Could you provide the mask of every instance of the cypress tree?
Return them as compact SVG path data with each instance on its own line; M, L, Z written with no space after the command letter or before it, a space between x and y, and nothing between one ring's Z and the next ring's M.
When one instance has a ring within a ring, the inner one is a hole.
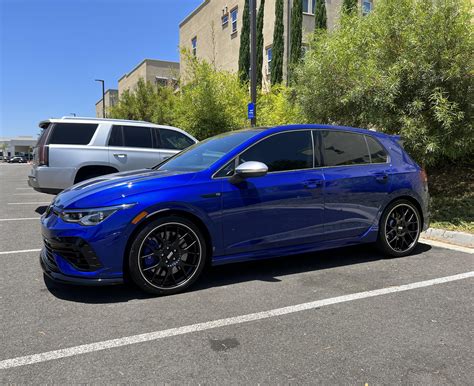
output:
M239 67L239 77L242 83L248 82L249 78L250 58L250 19L249 0L245 0L243 15L243 22L240 40L239 59L238 65Z
M275 22L273 38L272 55L272 59L270 67L271 73L271 83L276 84L281 83L283 79L283 69L284 47L284 32L283 13L283 9L284 5L283 0L276 0L275 18Z
M293 1L293 5L291 15L291 34L290 57L290 67L292 68L300 61L302 52L302 25L303 17L302 0Z
M257 27L257 69L256 67L257 75L257 86L262 86L262 74L263 58L264 54L263 52L264 46L263 48L264 42L263 34L264 18L264 14L265 0L261 0L258 12Z
M357 0L344 0L342 6L342 12L346 14L351 14L355 12L357 10L358 2Z
M326 1L324 0L314 0L316 1L315 14L315 31L323 29L327 29L327 18L326 5Z

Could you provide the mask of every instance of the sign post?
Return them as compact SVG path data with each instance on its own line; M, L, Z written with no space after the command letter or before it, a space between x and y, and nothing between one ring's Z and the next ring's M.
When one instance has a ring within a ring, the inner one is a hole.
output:
M251 21L251 27L250 31L251 37L251 44L250 51L251 55L250 66L250 84L251 102L249 105L248 114L251 121L251 126L254 127L256 126L257 113L256 108L257 84L257 59L256 61L257 53L256 51L257 47L257 35L256 37L257 29L257 4L256 0L249 0L250 11ZM252 115L250 114L252 109Z

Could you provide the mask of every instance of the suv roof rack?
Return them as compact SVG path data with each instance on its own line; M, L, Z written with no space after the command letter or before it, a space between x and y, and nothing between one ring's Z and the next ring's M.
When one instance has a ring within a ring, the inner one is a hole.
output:
M152 122L133 120L119 119L109 118L105 118L87 117L67 116L62 116L64 117L58 119L69 120L83 120L102 121L114 121L129 122L133 122L146 123L148 124Z

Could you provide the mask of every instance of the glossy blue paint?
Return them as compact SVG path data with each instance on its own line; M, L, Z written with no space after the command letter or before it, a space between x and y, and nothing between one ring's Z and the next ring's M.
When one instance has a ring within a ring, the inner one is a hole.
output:
M175 212L181 213L193 218L205 227L211 246L213 264L218 264L302 253L360 243L376 241L380 217L385 207L397 197L410 197L419 204L426 228L429 221L427 190L420 177L420 167L414 163L401 147L395 137L362 129L321 125L294 125L249 131L242 135L242 141L208 167L201 170L141 170L104 176L75 185L57 196L52 205L55 211L41 219L43 237L48 239L74 237L84 240L92 247L102 266L96 270L84 272L75 268L59 255L54 256L60 272L51 272L42 262L43 267L50 276L58 280L93 284L114 283L122 279L128 244L139 227L152 216ZM231 183L228 177L216 177L215 174L243 151L266 137L286 131L301 130L312 130L316 133L324 129L348 131L372 136L381 143L390 156L388 163L316 168L270 173L263 177L249 178L237 184ZM98 225L88 226L63 221L57 214L63 210L107 207L123 204L136 204L130 208L118 211ZM136 225L131 221L144 210L149 215Z

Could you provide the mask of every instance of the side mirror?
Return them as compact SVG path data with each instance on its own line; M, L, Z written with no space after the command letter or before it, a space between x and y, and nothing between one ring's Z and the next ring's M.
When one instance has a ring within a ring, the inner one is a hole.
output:
M240 179L240 180L248 178L265 176L268 171L268 167L264 163L255 161L249 161L243 163L236 168L234 177L238 177L235 179Z

